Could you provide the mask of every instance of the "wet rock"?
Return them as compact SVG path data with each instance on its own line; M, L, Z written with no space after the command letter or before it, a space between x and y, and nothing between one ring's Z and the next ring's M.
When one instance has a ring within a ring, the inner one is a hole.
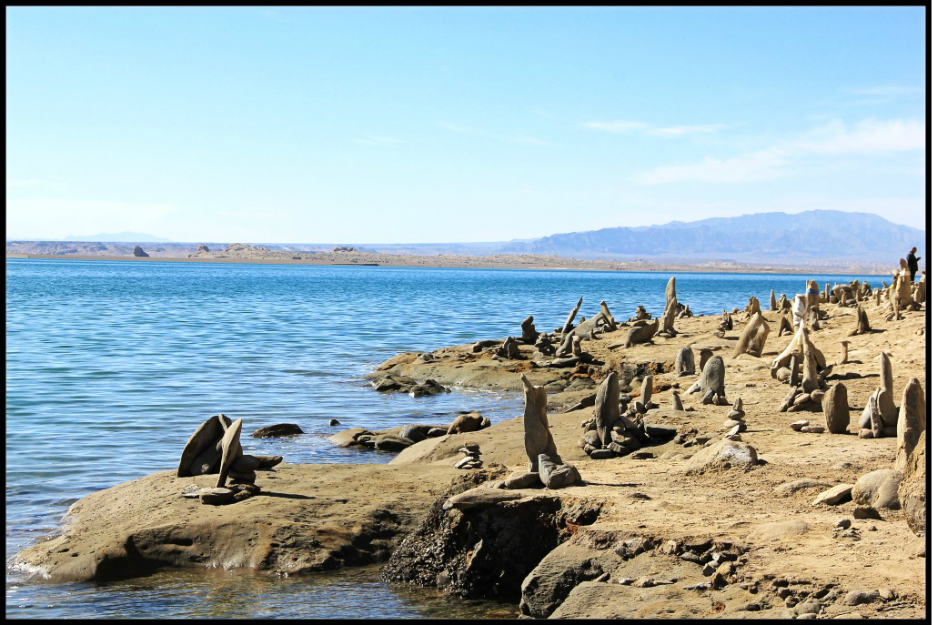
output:
M470 432L477 431L490 425L490 421L477 412L470 412L472 413L460 414L451 424L446 433L451 434Z
M335 426L340 425L340 421L334 418L333 418L331 419L330 419L328 424L331 428Z
M257 438L265 438L280 437L304 434L303 430L296 424L284 423L263 427L258 429L252 433L252 437Z
M451 392L449 389L441 385L434 380L428 379L422 384L417 385L407 390L408 394L415 398L443 393L447 393Z
M372 440L375 448L384 451L400 451L414 444L414 442L410 439L387 434L383 434L374 437Z

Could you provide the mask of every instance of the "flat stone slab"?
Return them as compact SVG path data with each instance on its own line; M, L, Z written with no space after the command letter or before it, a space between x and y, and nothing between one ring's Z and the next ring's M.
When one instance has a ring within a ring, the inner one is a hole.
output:
M260 493L231 505L208 505L181 495L215 486L216 474L179 478L174 470L157 473L87 495L69 508L64 533L24 549L15 556L15 562L56 582L79 582L121 579L145 574L160 567L221 567L225 569L247 568L279 574L299 574L338 567L345 563L362 564L384 560L425 511L461 472L447 466L393 467L375 464L349 465L330 464L298 465L282 464L273 471L259 473Z
M812 505L837 505L851 499L851 493L853 488L853 484L840 484L821 493L813 500Z

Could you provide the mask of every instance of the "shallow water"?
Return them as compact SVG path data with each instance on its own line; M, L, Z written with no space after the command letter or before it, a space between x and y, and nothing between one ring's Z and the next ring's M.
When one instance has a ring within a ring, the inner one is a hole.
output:
M186 439L204 419L219 412L244 420L244 434L273 423L298 423L307 434L281 439L242 438L245 453L278 454L293 463L388 462L394 455L335 448L324 439L338 429L361 426L376 430L406 423L449 423L457 410L478 410L495 422L522 413L521 394L462 391L416 399L405 395L376 393L362 377L377 363L402 351L430 351L444 346L520 334L520 322L531 313L540 332L560 327L580 294L585 298L580 315L593 316L604 298L618 321L630 317L639 303L659 317L669 274L603 272L492 270L7 259L6 481L7 616L285 616L371 616L373 594L380 596L378 615L417 616L442 604L452 618L469 604L385 584L367 572L288 579L221 572L208 576L176 572L119 584L50 585L25 582L10 566L12 554L54 530L69 505L90 492L175 466ZM771 289L791 297L804 289L807 276L825 282L847 282L856 276L712 274L678 274L677 297L697 314L719 314L723 308L743 308L752 294L766 307ZM184 605L172 588L202 592L201 608ZM226 612L217 598L232 592L244 612ZM858 277L878 287L882 277ZM342 423L335 429L327 425L334 416Z

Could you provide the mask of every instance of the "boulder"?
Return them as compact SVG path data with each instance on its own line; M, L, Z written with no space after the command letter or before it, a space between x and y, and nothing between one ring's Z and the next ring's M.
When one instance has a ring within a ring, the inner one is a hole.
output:
M414 444L414 441L410 439L388 434L382 434L374 436L373 440L375 448L382 451L400 451Z
M341 431L327 438L327 440L332 443L340 447L348 447L357 444L357 439L360 435L367 434L371 436L372 432L364 428L353 428Z
M471 432L477 431L488 426L488 419L485 419L479 412L472 412L470 413L460 414L450 425L446 433L453 434Z
M694 455L685 463L684 470L688 473L700 473L711 470L726 469L734 468L748 470L757 463L757 454L755 449L747 443L722 439L716 443L704 448Z
M133 252L133 256L138 258L145 257L149 257L149 254L145 252L141 246L135 245Z
M916 534L926 534L926 482L927 476L925 431L919 437L909 457L903 472L903 478L899 485L898 494L900 505L905 514L908 526Z
M859 478L852 489L851 495L855 503L876 508L899 509L899 504L897 492L903 476L901 472L891 469L879 469L866 474Z

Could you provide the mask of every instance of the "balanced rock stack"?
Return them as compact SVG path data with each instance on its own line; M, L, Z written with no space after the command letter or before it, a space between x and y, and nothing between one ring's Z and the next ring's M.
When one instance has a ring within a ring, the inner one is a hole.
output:
M483 465L481 458L481 452L478 443L472 441L467 441L459 451L465 455L454 466L458 469L480 469Z
M244 454L240 442L242 419L233 421L225 415L221 414L210 418L199 427L188 441L182 453L177 472L179 478L219 473L215 488L203 488L193 483L182 490L182 496L189 498L197 498L204 504L219 505L241 501L253 496L262 490L256 485L256 470L268 470L283 461L281 456L257 456Z
M737 398L727 416L728 418L723 425L727 430L725 437L730 440L740 440L740 433L747 430L747 426L744 421L745 413L743 409L743 404L741 398Z

